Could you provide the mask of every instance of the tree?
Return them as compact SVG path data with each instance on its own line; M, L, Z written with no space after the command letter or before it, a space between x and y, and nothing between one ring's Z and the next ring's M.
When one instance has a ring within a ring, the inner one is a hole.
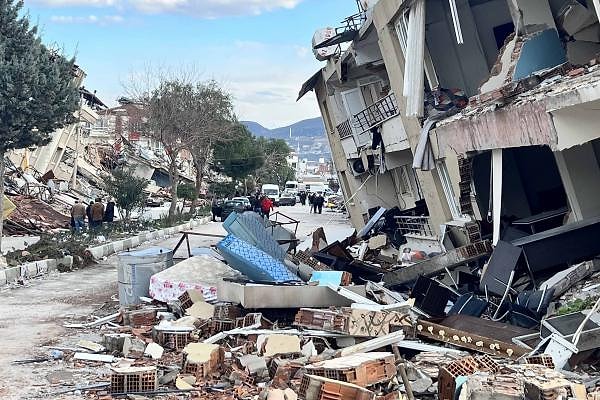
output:
M125 224L129 223L132 211L137 210L142 210L145 206L148 196L145 191L146 187L149 185L150 181L144 178L137 177L132 169L125 169L121 168L113 171L112 175L108 175L105 179L104 188L109 195L114 198L117 206L121 211Z
M265 161L262 167L256 173L258 183L269 183L276 184L283 187L287 181L294 180L295 176L295 170L288 165L287 158L290 153L290 149L287 143L282 139L273 139L259 138L258 143L264 156Z
M194 113L195 91L194 85L181 80L162 81L152 92L145 108L147 116L147 123L145 128L146 134L162 143L169 161L169 171L172 199L168 217L172 222L176 215L178 198L177 193L179 181L179 171L177 163L179 154L182 150L191 148L196 138L192 133L196 130L197 117Z
M34 146L42 146L50 142L50 133L67 125L75 122L74 112L78 109L79 93L73 78L74 60L67 60L64 56L42 44L37 32L37 26L31 26L26 16L19 16L24 2L12 0L0 0L0 178L0 210L3 210L5 165L4 158L9 151ZM0 249L1 245L3 218L0 212Z
M210 184L210 189L213 194L218 198L225 198L235 192L236 188L236 182L215 182Z
M197 118L194 135L195 139L190 149L193 158L196 171L195 192L192 202L191 212L194 212L199 197L204 175L214 150L216 144L230 143L236 136L236 122L231 95L223 90L215 81L197 84L195 91L195 105L194 113Z
M184 200L193 201L196 199L196 186L191 184L185 183L178 185L178 197L184 199Z
M214 150L214 169L225 174L235 180L242 180L255 173L265 162L265 157L262 149L258 141L248 130L243 124L237 123L232 133L231 141L216 144Z

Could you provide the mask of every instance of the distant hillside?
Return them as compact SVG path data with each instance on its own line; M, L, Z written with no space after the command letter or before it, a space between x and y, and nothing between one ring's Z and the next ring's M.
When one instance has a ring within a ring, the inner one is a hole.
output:
M318 118L307 119L285 127L270 129L264 127L258 123L251 121L241 121L254 135L275 138L284 139L289 138L291 128L293 137L316 137L325 135L325 128L321 117L316 117Z

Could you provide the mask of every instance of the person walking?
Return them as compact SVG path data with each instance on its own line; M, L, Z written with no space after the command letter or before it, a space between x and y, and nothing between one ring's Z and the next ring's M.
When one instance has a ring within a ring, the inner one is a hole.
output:
M265 216L268 220L271 210L273 210L273 202L269 197L265 196L264 196L261 202L261 209L263 216Z
M315 203L315 213L317 213L317 209L319 214L322 214L322 211L324 203L324 197L321 195L323 194L318 193L314 201Z
M78 200L76 200L71 210L71 216L73 221L73 225L75 232L80 233L85 225L86 209L85 205Z
M108 202L104 211L104 215L103 220L105 222L111 223L114 221L115 211L115 203L113 198L110 198Z
M299 195L301 204L304 206L306 205L306 201L307 197L306 192L300 192L300 194Z
M314 208L314 201L315 197L314 193L309 193L308 196L309 209L309 213L312 213Z
M104 215L105 208L101 200L101 198L97 198L95 202L91 205L90 209L91 217L91 221L90 225L94 228L98 228L102 226Z

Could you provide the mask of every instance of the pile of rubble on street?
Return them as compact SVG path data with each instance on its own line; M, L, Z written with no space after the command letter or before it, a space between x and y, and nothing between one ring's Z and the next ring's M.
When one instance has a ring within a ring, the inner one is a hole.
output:
M51 364L60 364L82 378L70 387L59 380L39 395L52 397L73 392L93 399L162 397L166 398L302 400L401 399L600 399L600 373L597 366L600 343L599 276L595 259L555 269L549 278L521 266L522 249L501 242L494 248L471 231L472 243L439 255L393 248L393 237L385 233L385 210L376 214L363 230L340 242L328 243L324 229L317 229L304 251L293 234L294 220L272 223L253 213L233 214L223 223L228 234L213 248L187 248L192 257L173 266L173 250L156 248L122 254L119 275L120 308L115 312L66 325L77 338L66 337L39 360Z

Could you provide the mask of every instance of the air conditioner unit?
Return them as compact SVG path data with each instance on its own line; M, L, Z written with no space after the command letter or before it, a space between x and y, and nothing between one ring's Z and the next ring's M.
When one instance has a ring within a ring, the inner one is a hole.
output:
M356 158L354 159L350 159L348 160L349 168L353 176L357 177L362 175L366 173L367 169L364 164L362 159L360 158Z

